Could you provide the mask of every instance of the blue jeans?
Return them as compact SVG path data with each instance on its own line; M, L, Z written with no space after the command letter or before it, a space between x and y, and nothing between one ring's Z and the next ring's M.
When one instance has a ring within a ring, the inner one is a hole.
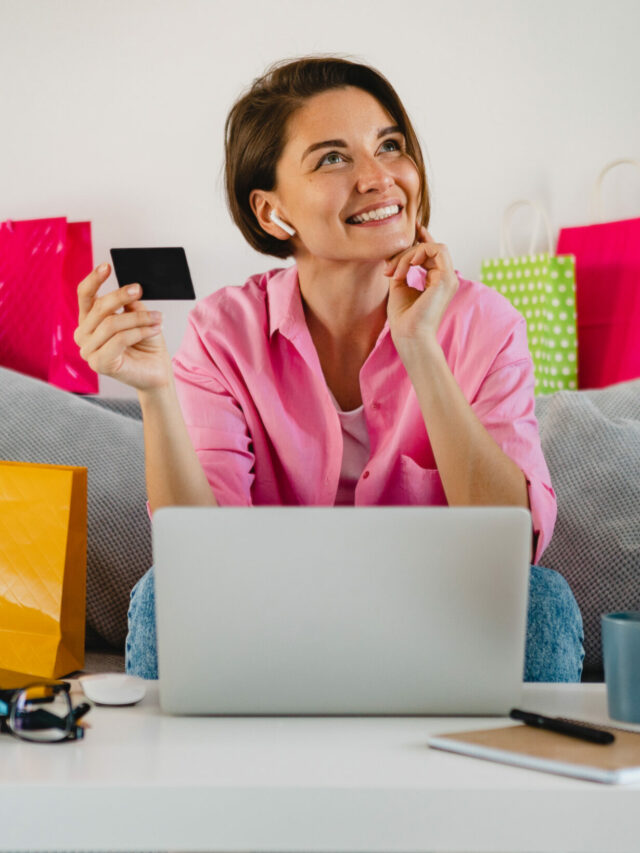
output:
M582 616L567 581L556 571L533 565L530 571L528 615L525 651L524 681L539 682L580 682L584 657ZM129 631L126 641L126 672L149 679L158 678L157 659L154 584L153 566L133 587L128 614Z

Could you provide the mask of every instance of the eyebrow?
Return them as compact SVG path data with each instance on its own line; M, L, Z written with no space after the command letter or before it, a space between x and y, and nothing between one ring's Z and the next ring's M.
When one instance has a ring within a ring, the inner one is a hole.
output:
M334 139L315 143L309 146L305 151L301 158L301 164L308 154L316 150L327 147L335 147L346 148L347 144L345 140L339 139ZM392 133L402 132L401 128L397 124L389 127L378 129L377 136L378 139Z

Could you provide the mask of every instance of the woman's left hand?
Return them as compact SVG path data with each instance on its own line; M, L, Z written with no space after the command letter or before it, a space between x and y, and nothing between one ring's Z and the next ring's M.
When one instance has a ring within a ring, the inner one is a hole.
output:
M384 275L391 276L387 310L390 332L398 351L404 346L413 348L416 343L434 341L445 310L458 289L459 281L446 245L435 242L424 226L417 224L416 235L421 242L396 254L386 261ZM421 266L427 271L425 289L421 291L409 286L406 279L409 266Z

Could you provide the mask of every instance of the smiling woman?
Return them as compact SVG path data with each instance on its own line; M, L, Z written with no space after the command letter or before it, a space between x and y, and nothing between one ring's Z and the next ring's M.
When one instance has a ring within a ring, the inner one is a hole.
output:
M231 215L250 245L263 254L294 258L294 265L252 275L243 286L225 286L200 301L190 315L183 343L171 362L153 317L128 288L95 298L106 274L97 270L79 286L80 323L75 338L94 370L118 377L138 389L144 425L147 488L151 510L168 505L476 505L521 506L530 510L532 523L531 559L537 562L552 534L557 506L534 415L533 372L524 319L501 294L458 274L445 244L434 241L429 231L430 202L423 160L414 129L394 89L376 69L338 57L314 56L275 64L232 107L225 125L226 189ZM534 565L531 570L525 679L579 681L583 657L581 616L572 594L560 575ZM128 672L156 677L153 577L151 569L132 592L127 658Z
M343 91L348 87L356 88L355 99L362 100L366 93L377 106L379 115L392 119L379 128L367 127L367 131L373 130L371 141L389 156L398 157L398 152L411 161L419 179L418 197L419 205L413 218L428 228L430 213L430 199L423 158L417 136L406 110L392 85L378 70L337 57L308 56L295 61L274 63L234 104L225 122L225 178L227 201L232 217L251 246L262 253L286 259L295 254L295 243L264 230L256 217L250 199L252 191L257 188L268 192L276 189L278 167L287 144L294 138L297 142L295 155L302 173L307 174L341 165L337 161L329 162L331 157L337 157L348 163L349 140L342 137L327 139L326 129L330 126L323 115L318 115L311 133L317 129L318 137L303 142L293 121L314 96ZM316 162L310 155L319 149L341 148L345 151L325 152ZM358 118L358 104L347 103L345 109L356 109L351 118ZM327 109L331 110L333 102L329 99Z

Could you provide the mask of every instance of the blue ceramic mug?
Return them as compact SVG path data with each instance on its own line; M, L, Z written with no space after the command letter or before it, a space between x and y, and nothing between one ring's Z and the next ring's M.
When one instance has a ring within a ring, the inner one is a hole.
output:
M607 691L609 717L615 720L631 723L640 723L640 611L627 611L604 614L601 618L604 673Z

